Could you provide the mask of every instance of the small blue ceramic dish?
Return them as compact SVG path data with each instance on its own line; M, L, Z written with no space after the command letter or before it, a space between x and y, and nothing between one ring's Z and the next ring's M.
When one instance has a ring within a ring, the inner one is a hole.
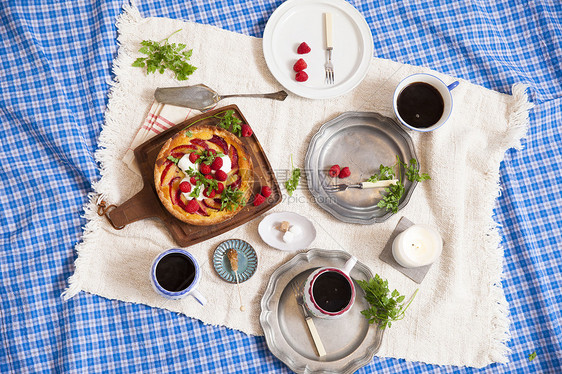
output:
M237 239L232 239L221 243L216 249L213 256L213 266L219 277L228 282L232 283L236 283L236 277L235 273L231 268L230 262L227 256L227 251L231 248L235 249L238 254L238 281L241 283L249 279L255 272L257 268L258 259L255 251L251 245L245 241Z

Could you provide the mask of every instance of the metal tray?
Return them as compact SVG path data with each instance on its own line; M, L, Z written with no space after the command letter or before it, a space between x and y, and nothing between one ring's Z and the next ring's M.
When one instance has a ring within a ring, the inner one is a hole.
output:
M353 174L345 179L337 179L337 183L357 183L365 180L375 173L378 173L380 164L390 166L396 163L396 154L404 163L416 157L412 140L405 130L392 119L373 112L347 112L323 125L313 137L309 145L305 160L305 164L309 189L320 206L340 220L349 223L370 224L385 221L393 214L376 206L381 197L379 189L368 190L350 189L343 192L329 193L325 191L324 186L336 183L336 178L328 177L328 171L332 165L337 164L343 167L348 166ZM397 209L403 208L408 202L417 183L409 181L403 169L401 177L405 187L405 192Z
M272 275L261 301L260 323L264 331L267 344L271 352L292 370L298 373L352 373L370 362L381 345L384 330L375 325L370 325L365 317L359 313L370 305L365 301L362 289L356 284L357 294L354 306L344 317L334 320L314 318L314 322L327 352L326 356L320 358L316 355L314 345L301 311L291 290L290 283L294 280L303 283L307 276L319 267L328 266L342 267L350 257L348 253L341 251L330 251L319 249L312 249L305 253L300 253L278 268ZM373 277L372 273L362 262L357 262L351 273L351 278L366 280Z

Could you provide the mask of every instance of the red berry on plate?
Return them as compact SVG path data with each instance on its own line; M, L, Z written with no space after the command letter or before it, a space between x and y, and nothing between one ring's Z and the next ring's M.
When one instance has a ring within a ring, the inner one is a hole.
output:
M227 177L228 177L227 173L222 170L217 170L215 174L215 179L219 181L226 181Z
M297 49L297 53L300 54L306 54L310 52L311 50L311 49L306 42L302 42L298 47Z
M202 174L206 175L211 173L211 166L206 164L201 164L200 171Z
M191 184L189 183L190 182L184 181L180 183L179 187L181 191L181 192L185 193L189 193L191 190Z
M214 158L216 159L212 162L211 167L212 170L219 170L223 165L223 159L221 158Z
M192 177L190 178L190 182L192 185L196 185L197 181L197 178L196 177Z
M243 124L241 130L241 135L244 137L248 137L252 135L253 134L253 130L251 128L248 124Z
M351 173L349 167L344 167L340 172L338 176L340 177L338 178L344 178L349 177Z
M304 82L308 80L308 75L307 73L303 71L298 71L300 72L297 72L295 77L296 81L300 82Z
M208 188L203 191L203 195L207 197L208 198L212 198L214 197L216 193L215 190Z
M191 163L195 163L196 161L196 160L201 156L193 152L189 155L189 161L190 159Z
M188 203L186 209L187 207L186 211L191 214L192 214L196 213L199 209L200 207L196 199L191 199Z
M299 72L307 68L307 64L304 59L300 58L302 59L296 60L298 61L294 64L293 69L295 72Z
M330 177L335 177L339 175L340 173L340 166L336 164L329 169L329 173L328 171Z
M268 186L263 186L261 190L261 194L265 197L269 197L271 195L272 191L270 187Z
M259 194L257 194L254 198L253 204L254 206L258 206L260 205L265 201L265 197L263 195Z
M215 190L217 194L221 194L224 190L225 187L223 183L218 183L217 188L216 190Z

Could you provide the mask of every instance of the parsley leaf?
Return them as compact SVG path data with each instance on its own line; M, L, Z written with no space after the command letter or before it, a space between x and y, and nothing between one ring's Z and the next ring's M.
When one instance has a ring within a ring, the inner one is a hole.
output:
M405 190L403 183L399 181L384 189L387 194L383 196L383 198L379 201L377 205L379 208L383 208L394 213L397 213L400 200Z
M179 158L174 157L170 155L166 158L171 161L177 165L179 161Z
M403 303L405 296L400 294L397 290L390 292L387 280L383 280L377 273L374 278L367 281L361 280L356 280L358 284L365 292L365 299L372 306L361 312L364 317L368 319L369 324L377 323L382 330L387 327L391 327L392 322L400 320L404 318L404 314L415 297L418 291L416 290L407 304Z
M285 183L285 187L290 197L293 193L296 189L300 180L301 172L300 168L294 168L293 164L292 155L291 156L291 168L292 166L291 176Z
M532 353L528 355L528 360L531 361L537 357L537 355L536 351L533 351Z
M192 50L185 51L186 45L184 44L168 43L168 39L173 35L181 30L180 28L165 39L159 42L148 40L141 41L142 46L139 50L140 53L147 55L147 57L139 57L133 62L132 66L137 67L146 67L147 75L157 71L162 75L167 68L175 74L175 78L181 81L186 79L198 68L188 63L192 54Z
M379 172L380 173L372 175L371 177L367 179L367 182L375 182L383 180L389 180L394 179L395 176L394 171L394 167L392 166L385 166L381 164L380 163Z
M234 116L234 110L227 110L224 115L221 119L217 126L218 126L230 131L240 137L241 135L241 123L242 121L238 118Z

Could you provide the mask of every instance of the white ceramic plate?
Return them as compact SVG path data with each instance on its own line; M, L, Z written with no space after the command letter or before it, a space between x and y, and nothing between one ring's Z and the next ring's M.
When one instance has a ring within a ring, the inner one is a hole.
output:
M348 92L357 86L366 76L373 54L373 40L370 29L361 13L350 4L343 0L288 0L276 9L267 22L263 36L263 47L265 60L272 74L286 89L300 96L313 99L323 99L336 97ZM324 30L324 15L327 11L332 14L333 24L333 48L332 61L334 65L335 81L333 85L326 85L324 65L327 57ZM305 82L296 82L293 66L299 58L303 58L309 67L305 70L310 78ZM301 55L297 54L297 47L304 41L311 47L311 52Z
M314 225L306 218L298 214L291 212L280 212L270 214L261 221L258 227L258 232L265 243L277 249L285 251L293 251L305 249L310 245L315 238L316 232ZM283 233L278 228L283 221L288 221L292 227L294 225L301 229L301 233L295 237L293 241L287 243L283 241Z

